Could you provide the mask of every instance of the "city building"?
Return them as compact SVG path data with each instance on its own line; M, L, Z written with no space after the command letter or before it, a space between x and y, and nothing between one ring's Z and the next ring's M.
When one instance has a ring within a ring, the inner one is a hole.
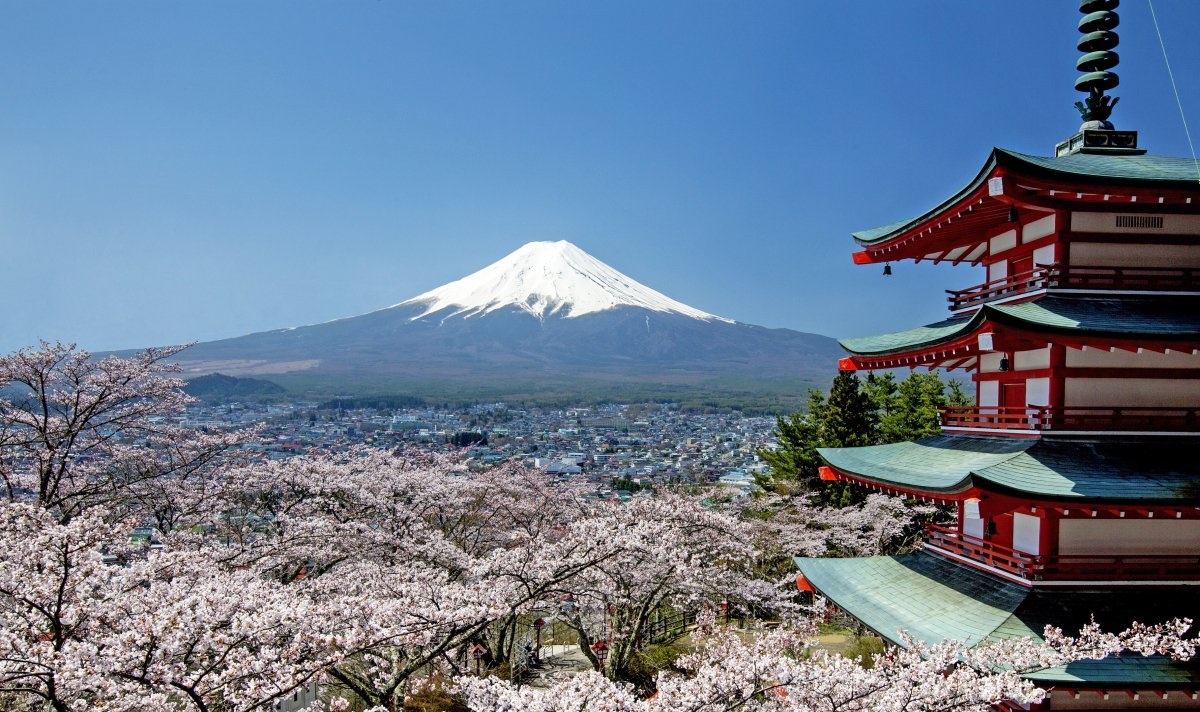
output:
M919 551L899 556L852 559L797 558L801 587L816 591L891 643L904 644L900 631L926 643L1026 636L1038 638L1047 624L1076 631L1094 617L1107 631L1181 616L1200 620L1200 180L1195 160L1151 155L1138 147L1137 132L1116 130L1108 120L1113 103L1103 92L1115 86L1116 0L1083 0L1078 89L1088 93L1080 132L1057 145L1053 157L1035 157L997 148L969 185L917 218L856 234L855 263L876 265L909 259L983 266L986 278L979 286L949 293L950 317L934 324L873 337L844 340L843 371L923 367L967 371L975 383L976 406L945 412L940 436L880 446L822 449L822 478L853 482L873 490L955 506L959 517L953 527L928 526ZM1037 709L1200 709L1200 666L1159 657L1123 656L1031 673L1029 678L1052 693Z

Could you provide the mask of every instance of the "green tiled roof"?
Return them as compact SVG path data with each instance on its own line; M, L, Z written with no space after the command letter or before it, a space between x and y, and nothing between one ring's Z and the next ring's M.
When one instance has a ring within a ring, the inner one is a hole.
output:
M906 228L930 217L978 189L997 167L1007 167L1031 174L1048 174L1069 179L1080 179L1092 182L1172 183L1195 187L1197 180L1196 167L1191 159L1148 155L1110 155L1075 153L1060 157L1040 157L994 148L985 165L969 184L937 206L920 216L888 225L853 233L853 237L864 246L883 242Z
M955 317L931 324L902 331L873 336L843 339L839 341L842 347L851 353L859 355L870 355L900 352L915 347L929 346L951 340L963 334L970 333L982 319L971 317Z
M1192 336L1200 335L1200 297L1074 297L1063 295L1049 295L1038 300L1015 304L986 305L985 309L995 320L1008 321L1030 327L1117 335Z
M1053 625L1071 634L1094 618L1104 630L1121 631L1134 621L1157 623L1176 616L1196 619L1200 611L1200 598L1188 587L1050 590L1026 588L926 552L900 556L845 559L796 558L798 569L820 593L886 639L899 645L901 631L928 645L952 639L974 645L988 638L1029 637L1039 641L1046 625ZM1200 682L1196 663L1178 663L1162 657L1132 654L1095 661L1084 661L1027 675L1033 681L1046 684L1099 684L1132 685L1153 683L1166 687L1183 687Z
M1034 439L941 435L930 438L894 444L851 448L820 448L817 453L834 468L861 478L914 491L934 493L958 493L973 486L1052 499L1121 502L1200 502L1200 461L1194 454L1200 450L1200 442L1193 438L1149 441L1142 439L1090 441L1049 438Z
M1091 442L1051 439L1040 439L1036 445L1014 457L976 471L974 480L977 484L989 483L1004 489L1056 499L1086 499L1090 501L1161 501L1165 502L1200 501L1200 463L1195 455L1200 449L1200 442L1192 438L1148 441L1143 440Z
M943 558L923 553L902 556L851 558L797 558L796 563L802 573L818 591L887 640L899 644L901 630L929 645L948 640L981 642L1007 621L1028 594L1029 589L1013 583L1008 583Z
M917 328L874 336L844 339L839 342L849 353L864 356L880 356L935 346L970 333L987 319L1035 331L1130 337L1142 335L1155 338L1195 338L1200 336L1200 297L1164 296L1103 297L1061 294L1049 294L1032 301L1015 304L984 304L973 316L952 318Z
M1002 463L1034 445L1035 439L941 435L914 441L882 445L846 448L818 448L818 454L833 467L849 474L909 489L931 492L957 492L969 488L973 471Z
M1083 153L1074 153L1059 157L1034 156L996 148L1000 164L1009 166L1022 164L1051 172L1073 177L1105 180L1170 182L1195 184L1197 180L1197 170L1192 158L1148 155L1118 155Z

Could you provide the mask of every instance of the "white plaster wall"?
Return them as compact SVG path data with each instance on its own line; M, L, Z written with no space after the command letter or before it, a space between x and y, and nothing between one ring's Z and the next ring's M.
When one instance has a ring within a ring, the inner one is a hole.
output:
M999 385L997 381L982 381L979 383L978 400L978 406L997 406L999 398Z
M1007 262L1003 261L999 261L988 266L988 270L987 281L990 282L1000 280L1007 277Z
M1022 235L1022 243L1028 243L1054 233L1055 219L1055 215L1051 214L1027 224L1023 226Z
M995 372L999 371L1000 362L1004 355L1000 352L988 352L980 355L979 362L979 368L980 372Z
M1149 368L1200 368L1200 354L1174 352L1162 353L1147 351L1136 353L1120 350L1114 351L1091 349L1066 349L1066 366L1071 367Z
M1200 245L1152 245L1150 250L1146 244L1129 245L1123 244L1072 242L1069 253L1070 264L1076 266L1115 267L1173 267L1177 268L1200 267Z
M1150 519L1064 519L1059 521L1059 554L1194 554L1200 550L1200 520Z
M1180 407L1195 407L1200 401L1200 380L1153 379L1085 378L1066 378L1064 389L1064 406L1091 407L1120 406L1131 407L1145 406Z
M1027 553L1034 554L1040 553L1040 521L1038 517L1018 513L1014 513L1013 532L1013 549Z
M1047 266L1055 263L1056 259L1055 245L1044 245L1033 250L1033 262L1035 266Z
M1048 368L1050 361L1050 352L1048 347L1040 349L1014 352L1013 356L1014 366L1014 370L1023 370Z
M1183 235L1200 235L1200 216L1188 215L1161 215L1163 222L1163 228L1134 228L1116 227L1115 216L1123 214L1134 214L1118 212L1073 212L1070 221L1072 231L1077 232L1112 233L1125 233L1141 235L1152 234Z
M991 238L990 245L990 251L992 255L1009 250L1017 245L1017 231L1014 229L997 235Z
M1030 405L1049 405L1050 378L1035 378L1026 380L1026 403Z

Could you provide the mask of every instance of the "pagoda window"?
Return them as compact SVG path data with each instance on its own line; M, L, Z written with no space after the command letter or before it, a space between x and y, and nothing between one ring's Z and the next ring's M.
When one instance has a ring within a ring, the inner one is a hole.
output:
M1080 211L1071 213L1071 230L1075 233L1116 234L1128 234L1140 244L1148 243L1147 237L1162 235L1187 235L1196 236L1200 235L1200 215L1103 212L1086 212Z

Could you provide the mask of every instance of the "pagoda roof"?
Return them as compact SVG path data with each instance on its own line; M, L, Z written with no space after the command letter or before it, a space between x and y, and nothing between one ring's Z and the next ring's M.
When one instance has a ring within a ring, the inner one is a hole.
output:
M1089 295L1046 294L1032 301L1001 304L983 304L974 314L954 317L916 328L873 336L842 339L839 343L853 355L874 357L923 350L961 340L987 325L1006 325L1026 331L1100 337L1195 340L1200 334L1200 296L1118 296L1104 297Z
M1030 589L924 551L900 556L849 558L795 558L801 573L815 589L889 642L903 646L901 631L928 646L949 640L961 641L972 647L983 641L1026 637L1040 641L1046 625L1058 626L1070 635L1094 619L1105 630L1117 632L1135 621L1152 624L1174 617L1196 618L1200 604L1192 587L1125 587L1117 589ZM1025 675L1036 683L1048 685L1154 685L1164 687L1194 686L1200 679L1196 666L1162 657L1131 655L1081 662Z
M1110 210L1130 209L1151 204L1157 210L1195 210L1195 197L1200 195L1195 164L1190 158L1143 155L1120 155L1079 152L1057 157L1033 156L995 147L979 173L963 188L919 216L851 234L865 250L854 255L858 264L910 258L977 262L985 253L988 232L1010 222L1010 207L1028 208L1026 215L1049 215L1057 208L1084 205Z
M1163 439L1082 440L1051 438L1034 439L943 434L923 439L892 444L845 448L818 448L818 453L833 468L848 478L903 493L956 499L975 489L1014 493L1055 501L1176 503L1200 501L1200 465L1195 456L1200 441L1194 438Z

